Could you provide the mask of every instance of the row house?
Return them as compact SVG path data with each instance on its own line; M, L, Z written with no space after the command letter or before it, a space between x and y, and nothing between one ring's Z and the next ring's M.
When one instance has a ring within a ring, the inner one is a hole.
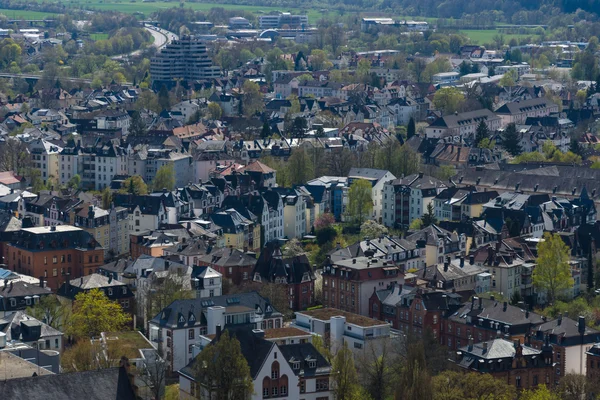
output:
M178 190L181 199L189 203L189 212L195 216L201 216L205 214L209 214L220 208L224 199L224 194L218 187L209 182L205 183L200 182L200 183L188 185Z
M46 184L49 178L57 179L60 173L59 166L59 155L63 148L59 145L43 139L38 139L31 142L27 146L31 155L33 166L40 170L42 181Z
M504 104L494 112L501 120L502 127L506 127L507 125L512 123L517 124L524 124L529 117L539 117L548 116L553 113L559 113L559 106L544 97L539 98L536 98Z
M374 257L398 266L401 271L405 272L412 269L422 269L425 265L425 247L420 247L423 243L416 241L411 241L400 238L387 235L383 235L378 238L367 238L344 248L337 247L327 254L332 262L349 259L356 257Z
M262 231L262 237L261 242L266 243L275 240L284 238L284 209L282 199L277 192L270 190L266 190L261 193L257 192L252 192L239 196L227 196L221 205L225 208L233 208L248 219L252 213L261 221Z
M419 173L396 179L390 180L384 183L382 203L383 201L382 220L384 225L390 227L407 229L410 224L413 220L423 217L429 205L434 205L433 199L443 190L448 186L436 178Z
M393 283L403 283L403 277L399 268L392 263L377 258L361 257L352 257L354 258L333 262L330 258L326 261L323 272L323 304L327 307L336 308L365 316L368 315L369 298L374 290L384 288Z
M473 187L457 188L459 187L453 187L442 190L433 200L434 211L437 221L459 221L479 218L483 211L483 205L487 203L494 198L498 197L498 193L494 191L479 192Z
M177 221L169 221L168 216L168 212L163 197L149 196L148 195L142 196L117 193L113 195L113 201L115 206L127 208L129 215L129 232L136 232L152 231L158 229L161 224L170 223L174 223Z
M466 252L467 238L465 233L450 232L437 225L433 224L407 236L405 240L415 243L418 248L425 249L424 254L425 254L424 266L429 266L443 263L446 255L458 253ZM423 253L421 249L421 256Z
M73 225L79 227L88 232L101 244L105 252L105 258L108 259L113 257L125 255L129 253L129 219L128 210L123 207L116 207L112 206L109 210L106 210L88 203L83 203L72 210L70 219Z
M291 188L278 188L270 188L269 190L279 195L282 201L283 209L283 237L290 239L295 238L302 238L307 234L306 215L307 203L308 201L306 196L302 194L299 190ZM263 191L263 194L268 193ZM273 194L267 196L274 196Z
M60 287L57 292L59 296L67 300L72 304L75 300L77 295L81 293L87 293L93 290L99 290L111 301L118 303L122 308L124 312L131 314L134 312L135 308L134 294L127 284L117 280L110 276L105 276L94 272L93 274L71 280L67 279Z
M213 213L209 215L210 220L216 225L222 228L226 246L240 249L258 251L261 247L261 226L256 216L252 215L252 219L248 219L234 209L230 208L225 210Z
M502 119L491 111L487 109L483 109L469 112L452 114L444 116L438 118L426 128L426 138L443 138L448 136L465 139L469 138L474 139L476 134L477 126L483 121L487 126L489 131L494 132L502 127Z
M477 286L480 280L478 278L481 274L486 273L486 269L475 265L473 257L466 263L464 256L458 259L450 260L450 256L446 256L446 259L443 264L436 264L425 268L422 273L421 278L428 282L428 286L441 290L470 291L478 291Z
M397 178L390 172L386 170L367 168L352 168L348 175L348 185L350 188L354 181L361 179L366 180L371 183L372 187L373 217L376 221L382 222L384 215L384 190L386 183Z

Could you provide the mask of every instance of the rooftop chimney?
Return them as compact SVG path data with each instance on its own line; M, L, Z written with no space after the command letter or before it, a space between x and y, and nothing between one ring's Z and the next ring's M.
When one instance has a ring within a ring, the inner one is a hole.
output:
M473 338L471 337L469 337L468 342L468 351L472 351L473 349Z
M460 268L463 268L464 266L464 264L465 260L463 256L461 256L460 259Z
M562 323L562 314L559 314L557 321L557 325L560 326Z
M578 331L580 335L584 335L586 326L586 320L584 316L579 316L578 321Z
M488 349L488 342L483 342L483 350L482 354L486 354Z
M503 311L506 311L507 310L507 306L508 304L505 300L503 303Z
M217 341L219 340L221 335L222 329L220 324L217 324L216 327L216 337Z
M475 257L472 253L469 257L469 263L470 265L474 265L475 259Z

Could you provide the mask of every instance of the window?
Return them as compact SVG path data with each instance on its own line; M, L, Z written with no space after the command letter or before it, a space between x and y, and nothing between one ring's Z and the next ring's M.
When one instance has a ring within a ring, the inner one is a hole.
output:
M263 390L263 398L268 398L269 396L269 389L268 387L264 387Z
M300 382L300 393L305 393L305 382L306 381L302 380Z
M58 275L58 270L59 269L55 268L53 270L53 277L59 276Z
M112 288L109 288L108 291L108 295L111 296L113 295L113 291Z
M191 354L192 352L193 346L191 343L188 347L188 353Z
M57 337L55 340L55 348L59 348L59 340Z
M271 379L278 379L279 377L279 364L276 362L275 361L272 365L271 375Z
M363 348L361 347L363 347L361 343L355 342L354 343L354 348L361 349Z
M11 307L16 307L17 303L16 299L12 298L11 297L10 302Z
M122 308L127 309L129 308L129 299L125 299L127 300L123 300L121 304L122 306Z
M309 363L309 368L316 368L316 360L309 360L308 365Z
M65 255L62 255L61 258L61 263L65 263L66 259Z
M44 265L47 265L47 258L48 257L44 256Z
M277 396L278 394L278 387L273 387L272 390L272 394L273 396Z
M70 264L71 260L71 256L69 253L67 256L67 262L69 262Z
M123 295L127 294L127 288L125 285L122 289L122 294L125 294Z
M214 297L214 291L215 290L211 289L209 291L209 297Z
M57 256L53 256L53 264L57 264L58 261Z
M188 332L188 339L193 340L195 338L194 329L189 329Z
M521 387L521 377L519 376L517 376L515 380L516 382L516 387L519 388Z

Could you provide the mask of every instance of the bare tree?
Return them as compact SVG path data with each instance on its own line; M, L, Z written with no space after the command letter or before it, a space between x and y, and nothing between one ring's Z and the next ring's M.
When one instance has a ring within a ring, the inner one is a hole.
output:
M164 360L156 353L152 353L153 357L149 359L146 359L142 367L139 372L139 378L146 386L142 392L144 393L143 398L146 399L158 400L162 399L165 391L165 385L168 367Z

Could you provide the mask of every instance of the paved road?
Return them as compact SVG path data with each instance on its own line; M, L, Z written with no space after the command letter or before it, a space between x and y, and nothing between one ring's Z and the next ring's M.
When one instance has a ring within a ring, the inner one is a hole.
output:
M0 78L13 78L28 79L37 80L41 79L41 75L31 74L20 74L0 73ZM60 81L68 81L76 83L84 83L89 84L93 81L91 79L77 78L71 77L73 78L60 77ZM131 82L124 82L123 85L131 85Z
M145 29L154 37L154 41L152 45L160 50L164 46L174 40L178 39L178 36L171 32L151 25L145 25ZM130 53L112 57L110 57L114 60L118 60L139 55L141 52L141 50L137 50Z

